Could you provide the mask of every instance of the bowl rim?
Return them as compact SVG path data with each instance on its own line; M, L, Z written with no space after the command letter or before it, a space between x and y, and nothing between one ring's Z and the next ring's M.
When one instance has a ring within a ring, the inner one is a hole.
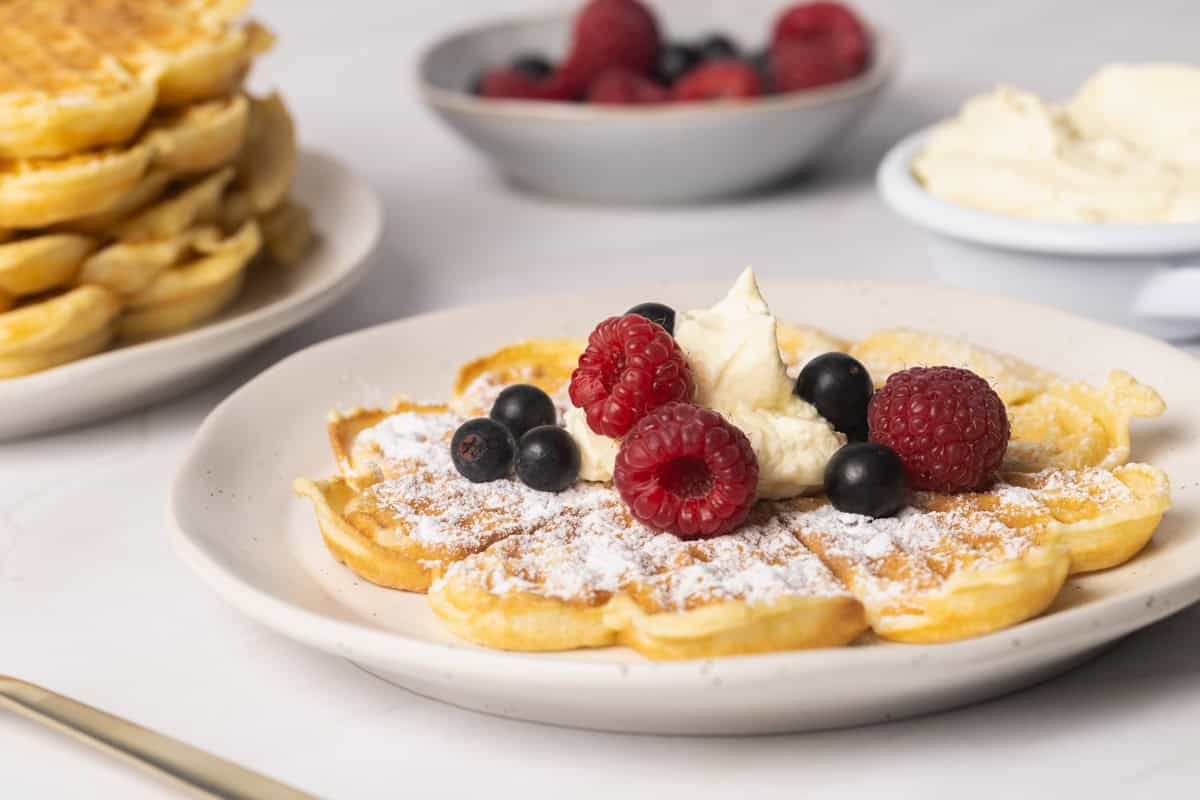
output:
M1200 225L1183 223L1120 223L1050 222L1023 218L958 205L938 198L929 193L912 172L911 164L930 136L935 125L930 125L907 136L895 144L882 159L876 174L876 186L886 204L900 216L932 233L967 242L1002 249L1029 251L1064 256L1088 256L1109 257L1182 255L1200 253Z
M433 83L428 74L430 63L439 51L454 43L494 31L520 28L570 18L570 10L508 17L484 22L445 33L424 48L417 61L416 78L418 89L426 104L438 110L498 118L574 122L594 122L607 119L676 119L689 116L714 116L720 114L748 114L816 107L839 102L873 92L887 84L895 74L899 56L894 38L884 30L864 20L872 45L872 58L866 70L853 78L823 87L795 92L767 95L747 101L722 101L703 103L674 103L633 107L549 101L483 99L464 91L443 88Z

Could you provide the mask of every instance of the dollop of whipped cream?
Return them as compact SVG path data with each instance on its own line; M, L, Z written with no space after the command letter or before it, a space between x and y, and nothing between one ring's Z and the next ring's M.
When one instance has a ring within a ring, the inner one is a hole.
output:
M954 203L1010 215L1050 221L1137 223L1200 221L1200 67L1173 64L1109 65L1090 78L1067 105L1059 105L1015 88L1003 87L969 100L956 117L937 126L912 169L931 194Z
M846 441L810 404L793 394L794 383L787 375L776 337L776 321L761 294L752 269L744 271L726 297L711 308L689 311L677 317L674 337L688 358L696 388L694 402L719 412L746 434L759 461L759 497L771 499L792 497L821 489L826 463ZM579 444L583 465L579 476L587 481L611 480L620 442L592 432L581 409L573 408L565 414L565 426Z

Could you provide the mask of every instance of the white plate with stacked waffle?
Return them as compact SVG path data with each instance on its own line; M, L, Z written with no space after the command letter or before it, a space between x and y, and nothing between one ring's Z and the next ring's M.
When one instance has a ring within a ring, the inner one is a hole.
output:
M955 363L988 375L1012 420L1011 456L994 487L965 495L910 492L907 509L890 522L830 514L819 495L782 506L760 502L744 527L728 536L690 544L639 529L613 508L614 491L598 483L538 496L510 481L472 485L444 469L448 434L506 381L530 381L558 394L589 325L650 298L681 308L705 308L724 291L717 285L660 286L452 310L402 321L324 342L277 365L234 394L203 425L171 493L176 545L202 577L242 611L291 637L347 658L408 689L463 706L517 718L619 731L709 734L800 730L877 721L959 705L1031 684L1093 656L1106 644L1200 599L1200 416L1188 402L1200 388L1200 368L1191 357L1158 342L1045 308L941 288L892 284L788 281L766 286L775 314L798 325L784 329L779 348L789 363L824 350L848 349L867 364L877 382L906 364ZM332 475L296 483L318 512L292 494L294 478ZM396 393L447 408L389 401Z
M72 0L17 0L0 10L0 180L0 439L32 434L142 405L197 384L235 356L318 311L348 286L378 235L380 210L366 185L329 157L299 154L292 117L280 96L255 97L245 92L243 81L255 58L275 43L267 29L240 16L248 2L135 0L118 5Z

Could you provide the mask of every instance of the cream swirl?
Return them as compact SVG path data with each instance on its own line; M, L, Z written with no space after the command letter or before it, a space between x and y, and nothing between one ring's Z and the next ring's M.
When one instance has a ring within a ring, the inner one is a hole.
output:
M787 376L776 338L776 322L761 294L753 270L745 270L725 298L711 308L685 312L676 321L675 337L688 359L696 386L694 402L718 411L748 436L759 463L758 496L771 499L790 497L821 489L825 465L846 440L810 404L793 394L793 381ZM619 442L591 431L581 410L571 409L564 422L580 448L583 464L582 479L598 481L611 479Z

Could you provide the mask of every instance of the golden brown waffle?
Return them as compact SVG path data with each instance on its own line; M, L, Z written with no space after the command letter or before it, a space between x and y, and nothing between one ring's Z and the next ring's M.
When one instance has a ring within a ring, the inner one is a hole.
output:
M0 289L15 297L19 297L37 294L68 284L76 274L84 260L97 246L96 241L89 237L75 234L51 233L32 236L0 244Z
M204 3L169 0L5 0L0 11L0 145L0 160L59 158L89 150L128 142L141 129L154 106L179 107L229 94L244 75L253 57L271 45L271 36L256 25L239 25L231 21L246 3Z
M213 317L237 297L250 264L263 260L289 265L302 259L315 235L309 211L287 197L296 168L297 152L292 118L279 96L255 99L241 93L240 86L252 58L274 44L271 35L257 24L237 22L247 0L9 0L0 8L0 154L0 312L15 334L0 342L0 377L17 376L92 354L113 340L140 341L184 330ZM39 343L77 335L82 340L44 348ZM100 316L109 316L103 330L90 322ZM66 292L70 286L98 291Z
M893 329L878 332L850 347L850 353L868 368L877 386L882 386L890 374L915 366L942 365L966 368L987 379L1005 403L1009 405L1027 400L1044 390L1055 376L1013 356L997 353L961 340L905 329Z
M649 531L629 518L611 486L583 483L557 495L535 492L512 480L473 485L457 475L449 459L449 438L464 418L443 406L421 406L402 400L391 410L358 410L331 418L330 438L342 476L326 481L297 480L296 491L312 499L324 539L334 555L367 579L388 587L430 592L430 603L449 628L466 638L492 647L526 650L557 649L624 643L657 658L688 657L833 645L853 639L865 618L879 635L903 641L951 641L1005 627L1038 614L1053 601L1068 574L1115 566L1134 556L1149 540L1170 502L1166 475L1149 465L1059 467L1007 474L988 492L960 495L915 494L899 517L876 520L836 512L822 497L759 504L750 523L731 536L694 544ZM530 341L511 346L462 368L454 392L467 414L476 414L507 381L537 380L547 391L560 392L576 341ZM1099 396L1145 398L1146 387L1125 387Z
M68 362L102 350L112 340L115 321L121 309L120 298L102 287L86 286L49 297L31 301L0 314L0 379L29 374Z
M222 239L217 231L199 231L190 241L187 249L195 253L196 257L170 267L156 275L144 288L125 298L126 309L118 323L118 331L123 340L142 341L167 335L192 327L218 314L236 297L241 288L247 267L261 247L261 236L256 222L250 221L237 233Z

